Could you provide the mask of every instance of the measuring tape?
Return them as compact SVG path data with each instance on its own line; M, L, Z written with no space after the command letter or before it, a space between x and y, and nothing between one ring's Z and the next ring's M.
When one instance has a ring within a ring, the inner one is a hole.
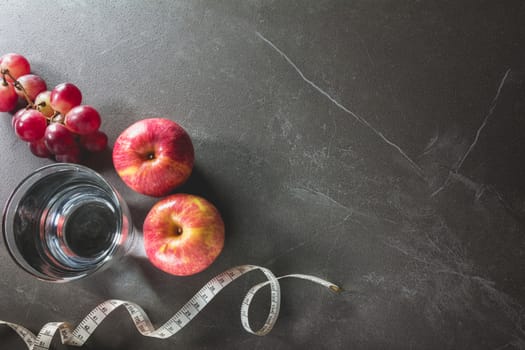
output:
M55 333L59 332L62 344L79 347L83 345L108 315L120 306L125 307L137 329L143 336L164 339L171 337L179 331L191 321L220 291L234 280L251 271L258 270L263 272L268 280L252 287L247 293L241 305L241 324L247 332L261 336L268 334L276 323L279 313L281 297L279 279L286 278L297 278L307 280L324 286L334 292L340 292L341 288L334 284L314 276L299 274L293 274L277 277L269 270L263 267L252 265L242 265L228 270L216 276L207 283L171 318L161 326L156 329L143 309L137 304L127 301L113 299L105 301L92 310L80 323L74 330L71 325L66 322L52 322L45 324L37 335L20 325L0 320L0 324L10 327L23 339L29 350L49 350ZM271 290L271 302L268 316L263 326L258 330L254 331L250 326L248 315L251 302L256 293L262 288L269 285Z

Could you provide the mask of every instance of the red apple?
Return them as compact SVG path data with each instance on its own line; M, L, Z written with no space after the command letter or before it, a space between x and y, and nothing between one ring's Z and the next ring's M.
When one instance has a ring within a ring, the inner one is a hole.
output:
M175 194L158 201L148 213L143 226L144 246L148 258L153 265L165 272L179 276L185 276L198 273L210 266L222 250L224 243L224 224L219 212L210 202L198 196L187 194Z
M191 173L194 161L194 149L190 137L182 127L169 119L159 118L143 119L135 123L122 132L116 141L113 150L113 163L117 173L128 186L139 193L151 196L160 197L168 194L187 180Z

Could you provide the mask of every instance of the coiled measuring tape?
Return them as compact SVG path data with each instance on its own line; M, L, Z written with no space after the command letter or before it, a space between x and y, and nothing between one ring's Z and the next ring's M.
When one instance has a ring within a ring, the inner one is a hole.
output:
M279 279L286 278L297 278L307 280L324 286L334 292L340 292L341 288L330 282L314 276L301 274L293 274L277 277L267 268L253 265L242 265L228 270L216 276L207 283L171 318L161 326L156 329L143 309L137 304L127 301L113 299L105 301L93 309L74 329L66 322L51 322L44 325L40 332L36 335L24 327L10 322L0 320L0 324L10 327L23 339L29 350L49 350L55 333L59 331L61 342L65 345L80 347L85 343L95 330L111 312L121 306L125 307L137 329L143 336L164 339L171 337L188 324L220 291L234 280L251 271L258 270L263 272L268 280L252 287L247 293L241 305L241 324L247 332L261 336L268 334L276 323L279 313L281 297ZM263 326L258 330L254 331L250 326L248 315L249 308L253 298L260 289L269 285L271 290L271 300L269 314Z

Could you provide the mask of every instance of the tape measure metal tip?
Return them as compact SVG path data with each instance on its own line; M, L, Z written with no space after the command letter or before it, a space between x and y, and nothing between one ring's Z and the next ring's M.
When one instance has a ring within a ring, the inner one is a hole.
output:
M344 290L342 288L336 285L330 285L329 288L332 292L336 293L340 293Z

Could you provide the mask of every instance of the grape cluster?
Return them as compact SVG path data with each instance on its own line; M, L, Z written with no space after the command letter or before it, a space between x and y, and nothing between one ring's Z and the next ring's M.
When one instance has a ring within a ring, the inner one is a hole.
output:
M30 64L24 56L14 53L9 53L0 57L0 112L12 112L18 104L19 98L24 99L27 105L15 113L12 118L12 125L15 132L18 137L29 144L30 151L38 157L53 158L57 161L62 162L80 163L87 152L98 152L103 150L107 147L108 139L106 134L99 130L101 123L101 118L96 109L88 105L81 105L82 97L81 91L72 83L61 83L49 91L44 80L40 76L30 73Z

